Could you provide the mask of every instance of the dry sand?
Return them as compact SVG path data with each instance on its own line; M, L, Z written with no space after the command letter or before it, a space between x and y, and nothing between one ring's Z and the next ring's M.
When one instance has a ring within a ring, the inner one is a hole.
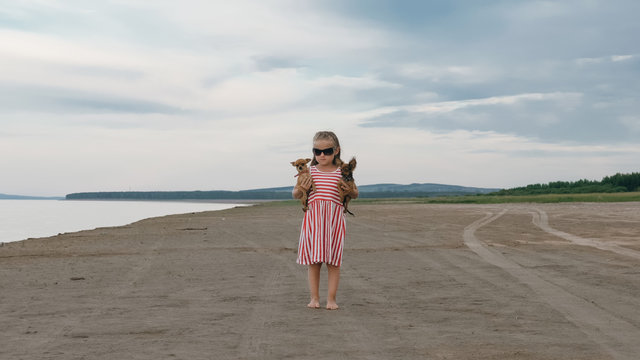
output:
M355 204L351 208L357 217L348 217L348 233L338 300L342 309L335 311L307 309L306 268L295 264L297 241L302 212L298 206L262 206L148 219L123 227L105 228L7 244L0 248L0 359L474 359L640 359L640 203L587 204L437 205ZM322 272L321 293L326 293L326 271Z

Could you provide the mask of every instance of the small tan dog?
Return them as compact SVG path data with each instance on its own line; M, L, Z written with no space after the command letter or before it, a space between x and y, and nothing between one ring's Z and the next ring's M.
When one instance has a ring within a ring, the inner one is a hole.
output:
M306 164L311 161L310 157L305 159L298 159L290 164L297 168L298 173L294 176L298 178L297 180L296 187L300 187L300 184L307 178L311 179L311 175L309 169ZM300 199L303 206L303 211L307 212L308 208L308 197L311 191L316 191L315 185L312 181L312 187L306 192L301 189L302 195L301 199Z
M347 195L355 188L355 182L353 176L353 171L355 170L357 162L354 156L348 163L342 162L340 166L341 169L342 179L349 187L349 191L346 191L341 188L339 190L340 199L344 207L344 212L353 215L355 215L348 210L348 204L351 200L351 196Z

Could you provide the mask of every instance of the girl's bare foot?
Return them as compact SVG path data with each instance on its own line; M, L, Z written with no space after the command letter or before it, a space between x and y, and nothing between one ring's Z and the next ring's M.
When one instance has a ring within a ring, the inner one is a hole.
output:
M328 303L327 301L326 309L329 310L335 310L339 309L339 307L335 301L329 301Z
M318 300L315 300L313 298L307 306L309 308L318 309L320 308L320 304Z

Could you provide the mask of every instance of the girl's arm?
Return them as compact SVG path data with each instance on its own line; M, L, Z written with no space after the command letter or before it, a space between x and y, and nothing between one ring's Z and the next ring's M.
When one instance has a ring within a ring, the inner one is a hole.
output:
M303 180L300 184L295 186L292 192L292 196L296 199L300 199L304 193L308 192L311 187L312 183L312 182L311 178L307 177L309 178L303 179Z

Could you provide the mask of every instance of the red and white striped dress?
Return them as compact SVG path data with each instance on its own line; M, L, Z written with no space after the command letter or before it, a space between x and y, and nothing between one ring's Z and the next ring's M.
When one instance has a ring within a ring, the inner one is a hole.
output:
M310 166L310 173L317 190L309 195L308 209L305 213L301 229L299 243L297 263L305 265L317 263L325 263L337 266L341 266L346 227L344 208L340 201L338 189L338 182L341 178L341 168L331 172L322 172L314 166Z

